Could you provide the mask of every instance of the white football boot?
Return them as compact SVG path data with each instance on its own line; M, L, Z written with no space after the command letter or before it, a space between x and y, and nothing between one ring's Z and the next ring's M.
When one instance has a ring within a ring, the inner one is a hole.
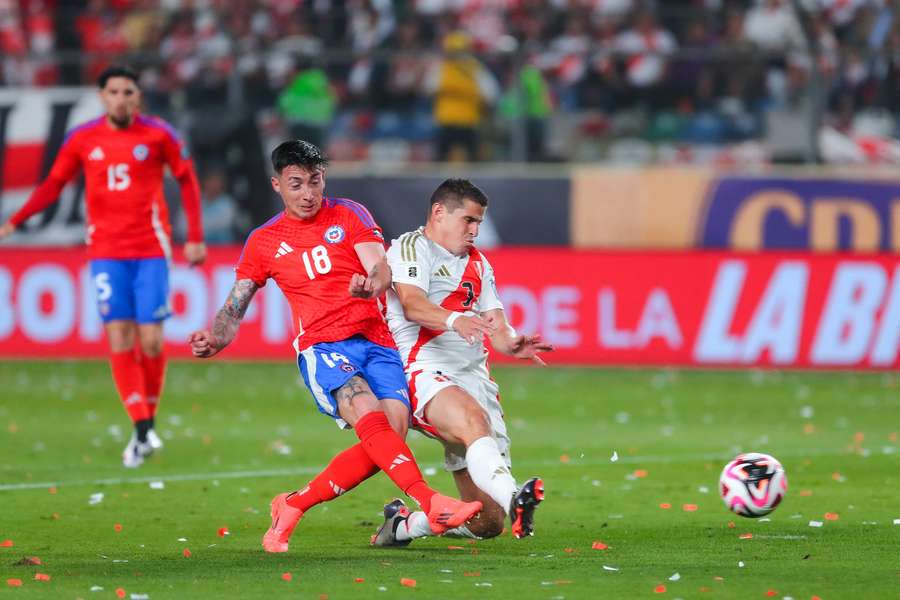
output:
M154 451L159 450L165 445L154 429L149 429L147 433L147 442Z
M127 468L136 468L143 464L145 458L152 454L153 449L149 442L142 443L138 441L134 433L124 451L122 456L123 460L123 465Z

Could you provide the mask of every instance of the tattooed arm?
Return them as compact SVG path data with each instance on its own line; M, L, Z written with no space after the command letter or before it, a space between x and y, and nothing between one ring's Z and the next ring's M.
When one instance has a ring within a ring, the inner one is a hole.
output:
M194 356L200 358L210 358L226 347L234 338L238 330L241 321L255 293L259 288L251 279L241 279L236 281L226 301L215 317L212 326L212 330L197 331L191 334L189 341Z

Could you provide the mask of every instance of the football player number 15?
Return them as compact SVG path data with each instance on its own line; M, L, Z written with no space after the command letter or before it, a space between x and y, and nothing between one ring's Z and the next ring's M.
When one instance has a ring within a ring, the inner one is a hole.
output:
M301 256L309 279L316 279L316 273L322 275L327 274L332 269L332 264L328 255L326 247L322 245L318 245L310 251L304 251Z
M122 191L128 188L131 182L131 178L128 171L129 165L125 163L109 165L107 171L108 189L111 191Z

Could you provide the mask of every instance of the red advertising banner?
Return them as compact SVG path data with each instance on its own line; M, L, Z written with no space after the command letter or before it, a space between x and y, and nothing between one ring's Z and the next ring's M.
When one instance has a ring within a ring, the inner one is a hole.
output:
M900 365L900 258L895 255L818 255L803 253L738 254L722 252L619 252L540 248L496 249L487 254L497 273L499 291L513 325L521 332L539 332L559 350L547 359L553 364L731 366L814 368L897 369ZM104 357L106 352L92 284L83 251L29 248L0 250L0 357ZM190 356L185 340L191 331L207 326L233 283L233 267L241 248L214 248L206 265L195 269L175 263L169 277L175 315L166 322L166 337L172 356ZM270 282L256 297L243 322L239 336L220 358L294 359L289 309L277 287Z

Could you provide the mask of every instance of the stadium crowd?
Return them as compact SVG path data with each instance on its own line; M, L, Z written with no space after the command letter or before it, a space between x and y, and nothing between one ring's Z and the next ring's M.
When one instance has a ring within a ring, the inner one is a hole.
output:
M426 143L437 138L437 157L448 158L455 143L472 159L477 151L468 130L483 132L485 122L527 120L525 146L530 159L544 158L545 121L553 114L598 114L580 124L586 134L617 134L639 109L643 137L715 143L751 139L763 133L765 111L805 103L815 80L832 122L846 125L863 109L895 110L900 104L897 77L900 60L900 26L894 16L895 0L519 0L192 0L0 0L0 82L8 86L89 84L115 57L126 57L143 71L142 85L150 110L164 114L183 109L203 110L224 105L269 109L296 134L315 141L336 143L352 135ZM440 106L441 94L456 95L455 81L440 74L440 66L452 63L475 72L478 85L466 90L474 107ZM891 118L883 133L894 134Z

